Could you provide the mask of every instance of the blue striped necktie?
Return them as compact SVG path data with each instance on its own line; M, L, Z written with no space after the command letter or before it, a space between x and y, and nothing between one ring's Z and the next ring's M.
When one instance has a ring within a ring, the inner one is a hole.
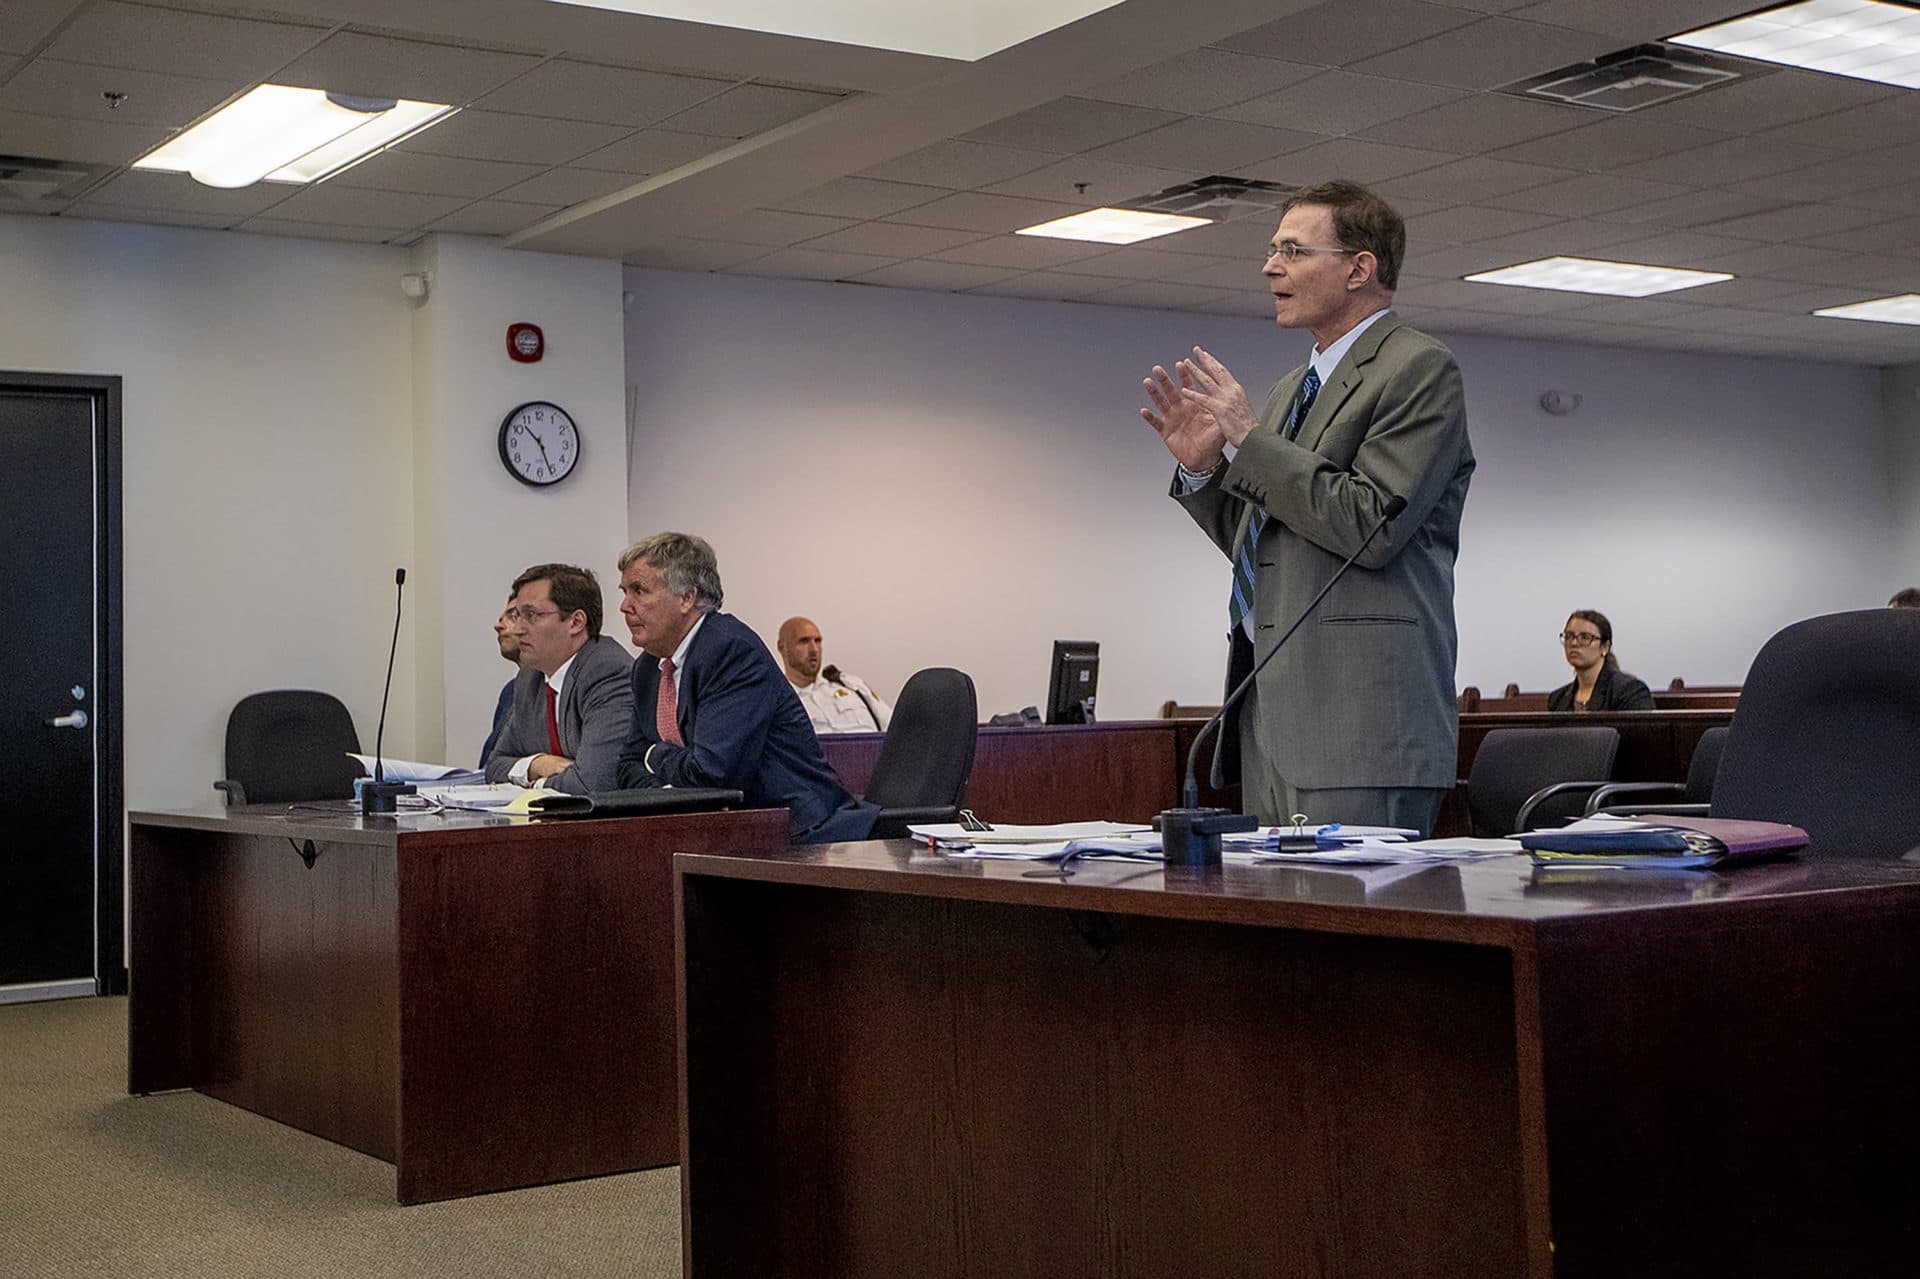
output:
M1229 606L1230 626L1239 629L1253 604L1256 542L1269 517L1263 508L1255 507L1235 556L1232 590ZM1310 366L1281 425L1281 434L1290 441L1296 439L1321 386L1321 378Z

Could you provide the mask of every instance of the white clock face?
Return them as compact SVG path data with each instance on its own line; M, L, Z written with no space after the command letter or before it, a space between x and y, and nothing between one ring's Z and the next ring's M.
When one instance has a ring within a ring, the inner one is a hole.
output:
M579 440L576 426L565 410L549 402L532 402L514 409L502 423L499 438L500 457L509 472L524 483L535 486L547 486L564 479L576 465L579 455Z

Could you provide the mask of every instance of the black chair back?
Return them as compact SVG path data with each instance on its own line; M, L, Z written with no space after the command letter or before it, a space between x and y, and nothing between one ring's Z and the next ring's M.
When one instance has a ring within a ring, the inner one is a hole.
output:
M1729 733L1728 726L1716 726L1705 731L1696 746L1688 767L1685 783L1684 802L1706 804L1713 798L1715 782Z
M1710 804L1712 816L1780 821L1808 830L1814 856L1897 857L1920 845L1920 611L1881 608L1813 618L1784 628L1763 646L1752 665L1732 722Z
M1601 726L1497 729L1486 733L1471 764L1468 781L1468 808L1475 835L1503 837L1516 831L1522 807L1539 791L1557 784L1573 782L1601 783L1610 779L1619 741L1617 729ZM1528 819L1531 827L1553 826L1582 812L1587 796L1586 790L1555 796L1535 806Z
M241 784L242 794L234 798L243 803L279 803L352 797L353 780L363 773L358 763L347 756L361 749L349 710L332 694L308 690L273 690L242 697L229 715L225 743L226 779Z
M951 668L928 668L913 674L900 693L864 798L882 807L882 824L889 824L886 809L957 809L962 805L974 757L978 723L975 687L969 675ZM916 820L943 820L916 816Z

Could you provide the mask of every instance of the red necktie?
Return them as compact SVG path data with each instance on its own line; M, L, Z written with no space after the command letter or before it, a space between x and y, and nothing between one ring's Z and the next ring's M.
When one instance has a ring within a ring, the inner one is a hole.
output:
M562 755L561 740L558 729L556 712L557 694L551 685L545 686L546 698L546 715L549 744L549 753L558 756Z
M677 746L685 746L677 722L677 692L673 676L674 672L673 661L669 658L662 661L659 673L660 678L656 706L656 733L660 741Z

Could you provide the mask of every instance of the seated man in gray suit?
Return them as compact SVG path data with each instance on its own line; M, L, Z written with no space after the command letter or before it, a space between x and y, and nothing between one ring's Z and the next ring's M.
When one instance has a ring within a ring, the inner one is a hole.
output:
M522 671L515 681L511 712L485 764L489 782L509 781L579 794L616 789L616 764L632 720L631 657L617 641L601 634L604 599L592 572L568 564L539 564L516 577L507 615L519 644Z

